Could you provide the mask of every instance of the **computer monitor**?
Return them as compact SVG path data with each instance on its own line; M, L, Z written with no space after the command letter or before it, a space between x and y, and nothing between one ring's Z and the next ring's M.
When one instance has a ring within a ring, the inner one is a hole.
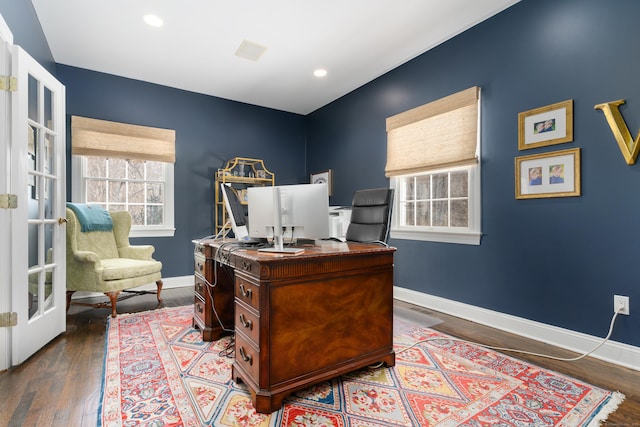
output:
M329 206L328 189L326 184L302 184L267 187L251 187L247 189L249 209L249 235L253 238L273 238L275 250L282 249L283 236L290 237L292 241L298 239L320 239L329 237Z
M224 202L235 238L242 241L250 239L245 218L244 209L236 192L231 186L220 183Z

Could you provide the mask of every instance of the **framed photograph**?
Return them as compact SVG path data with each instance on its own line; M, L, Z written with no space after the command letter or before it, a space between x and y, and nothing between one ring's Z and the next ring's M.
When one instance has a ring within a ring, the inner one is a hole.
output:
M520 113L518 115L518 149L522 150L563 143L570 142L573 140L573 100L565 101Z
M331 169L316 173L310 175L310 184L320 184L324 183L327 184L328 190L328 195L331 196L332 194L332 173Z
M526 156L515 157L515 193L516 199L520 199L581 196L580 177L580 149L576 148Z

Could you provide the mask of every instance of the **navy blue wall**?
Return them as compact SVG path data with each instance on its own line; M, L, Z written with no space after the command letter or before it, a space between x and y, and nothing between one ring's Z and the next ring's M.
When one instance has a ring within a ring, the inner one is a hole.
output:
M153 244L157 250L153 256L163 262L163 276L170 277L192 274L193 240L213 233L213 212L214 200L213 173L233 157L238 156L264 159L266 167L275 173L277 184L299 183L307 179L305 165L304 116L292 114L166 87L62 65L57 66L57 77L67 88L66 108L68 117L76 115L147 126L176 129L175 198L175 236L171 238L134 239L135 244ZM69 131L67 142L70 152L71 140ZM69 178L71 174L69 157L67 165ZM70 197L70 178L68 180L68 196ZM67 124L70 130L70 118Z
M526 0L306 117L310 170L334 169L336 187L334 204L348 204L355 189L389 185L384 175L386 156L385 118L475 85L482 87L482 157L483 237L480 247L393 239L391 243L398 248L396 259L396 285L406 288L598 336L605 336L612 315L614 294L629 295L632 302L640 302L640 285L636 268L640 255L640 197L640 165L627 166L601 111L594 110L594 104L621 99L628 101L621 110L634 137L640 126L640 55L640 28L637 24L640 2L629 0L602 1L598 0ZM582 148L582 197L516 200L514 194L514 157L576 147ZM568 99L574 99L574 142L531 150L518 151L517 113ZM640 346L640 319L636 303L631 316L619 316L613 338L629 344Z

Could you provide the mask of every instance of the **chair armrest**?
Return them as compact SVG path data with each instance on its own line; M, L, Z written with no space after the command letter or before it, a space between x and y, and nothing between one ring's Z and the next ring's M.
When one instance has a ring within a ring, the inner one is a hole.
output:
M83 263L91 263L95 264L100 262L100 259L96 253L91 251L74 251L73 254L76 261Z
M155 250L154 246L150 245L131 245L118 248L120 258L125 258L143 260L147 260L152 259L152 255Z

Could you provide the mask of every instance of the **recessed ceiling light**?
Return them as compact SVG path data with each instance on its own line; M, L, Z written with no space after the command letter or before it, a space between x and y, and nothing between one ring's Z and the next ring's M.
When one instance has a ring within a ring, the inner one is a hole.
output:
M163 26L163 20L159 17L157 15L151 14L147 14L149 15L144 15L143 20L149 25L155 27L159 27Z
M317 77L324 77L327 75L327 71L324 69L316 69L313 74Z

